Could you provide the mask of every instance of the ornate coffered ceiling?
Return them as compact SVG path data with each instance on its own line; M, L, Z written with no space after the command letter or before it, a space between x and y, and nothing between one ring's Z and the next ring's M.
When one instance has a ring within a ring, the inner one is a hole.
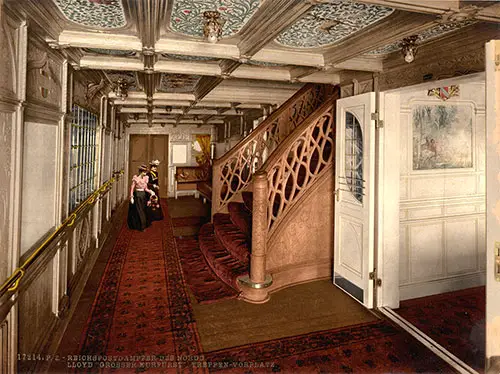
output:
M161 74L161 80L160 85L157 92L174 93L178 92L180 93L193 92L196 85L202 77L198 75L167 74Z
M466 20L458 22L442 23L427 29L418 34L416 44L422 44L433 39L438 38L442 36L451 32L476 23L476 20ZM383 55L391 53L396 51L401 50L402 40L399 40L395 42L384 46L375 50L368 52L369 55Z
M170 27L172 31L191 36L203 37L203 28L204 22L203 13L206 11L211 11L215 10L219 12L223 20L222 33L223 37L231 36L238 33L251 17L258 7L260 0L174 0L170 20Z
M123 6L120 0L53 0L63 15L70 21L78 24L84 26L101 29L116 29L126 26L126 19Z
M455 45L466 53L468 46L481 45L494 36L495 27L500 21L500 3L493 1L472 2L456 0L149 0L2 0L8 7L30 16L29 29L56 49L76 69L95 77L96 87L107 82L110 101L117 99L113 89L120 78L127 82L128 97L116 101L122 113L161 120L167 119L176 123L191 121L224 121L243 115L258 115L265 108L281 104L307 82L332 84L345 83L345 77L366 76L408 66L401 56L393 52L399 50L401 39L418 34L418 46L423 49L432 44L435 59L440 54L441 41ZM223 20L221 41L211 44L203 38L204 12L218 10ZM418 53L414 64L419 64L426 54ZM449 52L443 53L440 59L447 60Z
M300 48L313 48L327 46L338 42L363 29L368 27L374 23L387 17L395 10L391 8L380 6L353 2L349 0L333 0L328 3L316 5L302 18L282 33L276 38L276 42L285 46Z

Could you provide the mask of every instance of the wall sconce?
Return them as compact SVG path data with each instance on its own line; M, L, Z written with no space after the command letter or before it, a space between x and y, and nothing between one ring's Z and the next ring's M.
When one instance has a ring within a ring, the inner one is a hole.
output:
M218 11L204 11L203 15L205 19L205 24L203 30L204 35L208 42L212 43L216 43L220 39L222 35L222 20Z
M114 91L117 97L121 99L121 100L125 100L127 98L128 94L127 89L128 91L128 83L123 78L119 78L116 83L116 85Z
M416 40L417 42L418 37L417 35L413 35L403 39L402 43L402 47L401 51L403 55L406 62L409 63L413 62L417 52Z
M139 119L139 115L140 114L136 113L133 115L133 119L136 121L140 120Z

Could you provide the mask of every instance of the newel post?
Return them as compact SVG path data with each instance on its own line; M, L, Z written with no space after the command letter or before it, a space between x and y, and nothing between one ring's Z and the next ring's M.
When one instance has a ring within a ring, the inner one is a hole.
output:
M261 171L254 174L253 179L253 197L252 220L252 245L250 261L250 271L249 275L239 278L239 283L242 290L241 298L249 302L258 303L262 303L269 300L269 292L265 289L272 284L272 277L266 273L267 231L268 233L268 182L267 173Z

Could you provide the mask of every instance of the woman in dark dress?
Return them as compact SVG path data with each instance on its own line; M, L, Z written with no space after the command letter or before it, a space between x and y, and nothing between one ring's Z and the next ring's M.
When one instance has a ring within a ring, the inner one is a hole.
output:
M150 161L150 170L147 175L149 179L148 187L155 192L155 196L152 196L149 202L149 213L152 220L161 220L164 218L162 210L160 203L159 186L158 167L161 161L157 160Z
M147 175L147 165L141 165L139 169L138 175L134 175L132 179L132 184L130 190L130 201L127 220L129 228L142 231L147 227L151 225L151 219L147 211L147 204L149 200L149 195L154 196L156 193L148 188L148 183L149 179Z

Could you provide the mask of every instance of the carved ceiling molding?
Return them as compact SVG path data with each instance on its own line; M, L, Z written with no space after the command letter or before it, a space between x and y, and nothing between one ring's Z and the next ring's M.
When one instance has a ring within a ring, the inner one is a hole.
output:
M418 45L442 36L444 35L476 23L476 21L472 19L468 19L457 22L440 23L421 32L417 35L416 44ZM375 50L368 52L367 55L385 55L396 51L401 50L402 44L402 39L395 42L384 46Z
M380 74L379 78L380 90L385 90L414 85L428 81L440 80L484 71L485 61L485 57L484 48L480 47L470 53L456 56L445 59L441 59L426 63L410 66L401 67L397 69Z
M70 21L82 26L93 28L111 30L125 27L127 25L124 8L120 0L81 0L77 1L71 0L52 0L57 6L61 13Z
M116 82L120 79L124 80L127 84L127 87L129 91L137 91L138 87L138 85L136 73L127 71L112 71L106 70L108 71L104 71L105 74L111 83L111 84L116 85Z
M88 53L102 55L118 56L125 57L131 57L136 55L136 51L118 50L111 49L91 48L82 48L82 51Z
M222 26L222 37L229 37L237 34L258 8L260 0L173 0L173 2L170 19L170 29L175 32L190 36L203 37L203 26L204 24L203 11L218 11L225 22Z
M333 0L327 3L315 5L307 14L277 37L275 41L280 44L288 47L301 48L317 48L335 44L357 32L387 17L394 12L394 9L380 6L353 2L348 0Z

